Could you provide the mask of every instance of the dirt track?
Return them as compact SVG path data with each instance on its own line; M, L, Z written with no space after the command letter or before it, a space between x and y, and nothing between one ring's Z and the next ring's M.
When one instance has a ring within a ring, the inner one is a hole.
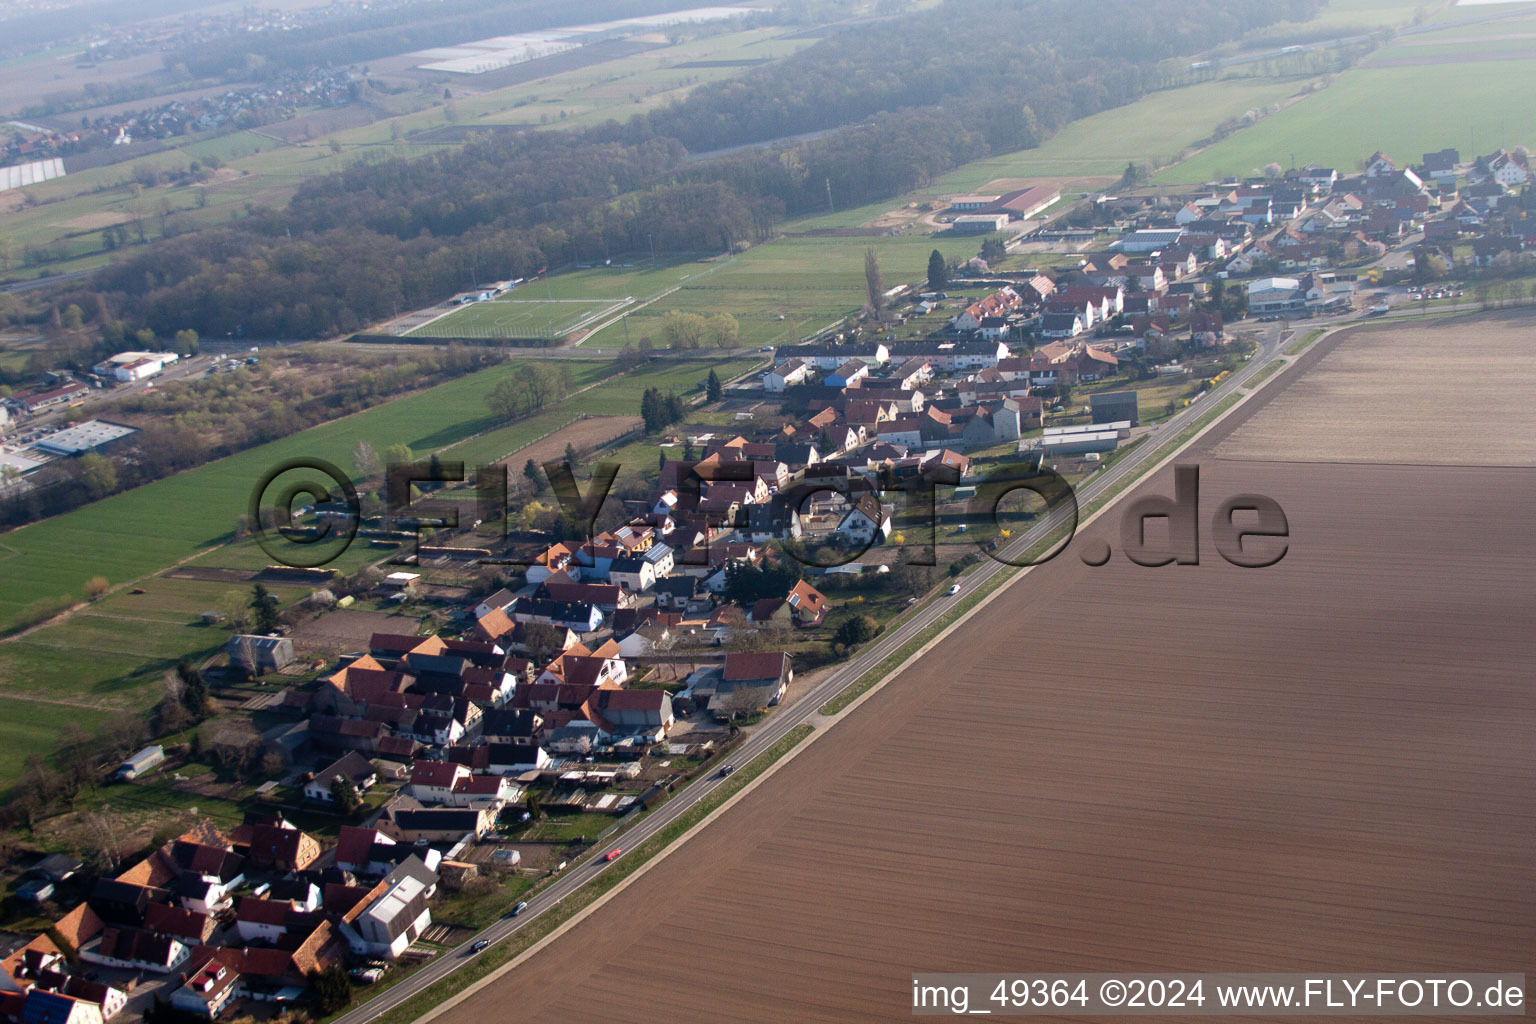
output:
M544 951L444 1016L447 1021L837 1021L906 1019L913 971L1280 970L1536 970L1536 695L1529 681L1536 640L1528 509L1536 498L1536 470L1390 466L1212 461L1195 452L1202 469L1202 564L1197 567L1084 566L1073 549L1017 585L691 842ZM1244 490L1272 495L1289 514L1292 550L1276 567L1245 571L1224 563L1209 540L1209 517L1220 499ZM1118 511L1088 531L1119 548ZM1167 471L1147 488L1170 493Z

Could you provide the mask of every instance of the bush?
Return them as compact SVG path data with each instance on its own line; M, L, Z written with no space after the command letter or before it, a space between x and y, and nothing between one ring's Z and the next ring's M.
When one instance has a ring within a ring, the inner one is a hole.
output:
M838 645L844 648L852 647L874 638L879 633L879 625L871 616L859 615L848 618L838 628L835 634L835 639Z

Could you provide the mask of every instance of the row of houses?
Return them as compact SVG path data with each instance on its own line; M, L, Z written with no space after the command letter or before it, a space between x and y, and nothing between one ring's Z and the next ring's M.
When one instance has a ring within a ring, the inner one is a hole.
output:
M281 816L252 816L228 834L204 820L116 875L99 879L85 900L0 964L0 1013L12 1019L47 1024L94 1024L117 1017L126 1007L133 980L144 975L166 978L171 1006L209 1019L222 1015L240 998L285 1004L303 996L311 973L347 963L347 958L394 958L402 954L431 924L427 901L435 893L441 857L368 830L343 828L341 845L331 851Z

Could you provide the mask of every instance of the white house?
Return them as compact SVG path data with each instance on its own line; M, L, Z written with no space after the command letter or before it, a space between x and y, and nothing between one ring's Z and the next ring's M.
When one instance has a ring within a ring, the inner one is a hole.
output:
M406 794L423 804L430 806L448 804L452 798L455 788L462 780L468 779L471 775L470 769L462 765L447 762L419 761L412 763L410 780L405 789Z
M655 564L640 556L629 556L616 559L610 564L608 579L610 583L619 585L629 592L637 594L649 591L657 579Z
M244 990L240 974L221 960L215 951L170 997L171 1004L179 1010L211 1019L218 1017Z
M427 883L406 873L391 883L380 883L387 886L350 924L343 924L341 930L346 936L355 955L397 959L431 924Z
M865 494L844 516L835 531L840 536L860 544L883 541L889 536L891 529L891 518L874 495Z
M334 798L331 787L338 776L353 786L360 795L378 783L377 773L370 762L356 751L349 751L345 756L318 772L304 787L304 795L306 799L329 804Z
M1396 171L1394 160L1377 150L1367 161L1365 171L1367 178L1389 177Z
M1331 192L1338 178L1336 169L1308 165L1297 174L1297 180L1311 189L1318 192L1325 193Z
M764 390L771 393L780 393L791 387L804 383L810 375L810 367L800 359L792 359L762 374Z
M1494 180L1507 187L1513 187L1524 184L1529 176L1528 164L1525 158L1513 153L1501 152L1489 162L1489 173Z
M1206 215L1205 211L1193 203L1186 203L1174 216L1175 223L1181 226L1197 221L1205 219Z
M34 986L27 993L22 1007L13 1019L28 1024L102 1024L104 1019L100 1006L89 1000L76 998L61 992L50 991Z
M82 947L79 952L80 959L93 964L163 974L171 973L185 963L191 955L191 948L177 939L136 928L118 928L110 927L105 929L97 940Z

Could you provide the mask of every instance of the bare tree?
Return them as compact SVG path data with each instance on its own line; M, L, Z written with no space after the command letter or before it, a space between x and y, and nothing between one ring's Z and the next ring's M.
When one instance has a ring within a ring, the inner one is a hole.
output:
M877 319L882 318L884 303L884 293L883 282L877 256L873 247L867 247L865 255L865 274L869 305Z
M111 813L110 805L103 803L99 809L82 814L80 820L86 836L87 849L99 863L105 874L115 873L122 862L124 852L123 834L116 817Z

